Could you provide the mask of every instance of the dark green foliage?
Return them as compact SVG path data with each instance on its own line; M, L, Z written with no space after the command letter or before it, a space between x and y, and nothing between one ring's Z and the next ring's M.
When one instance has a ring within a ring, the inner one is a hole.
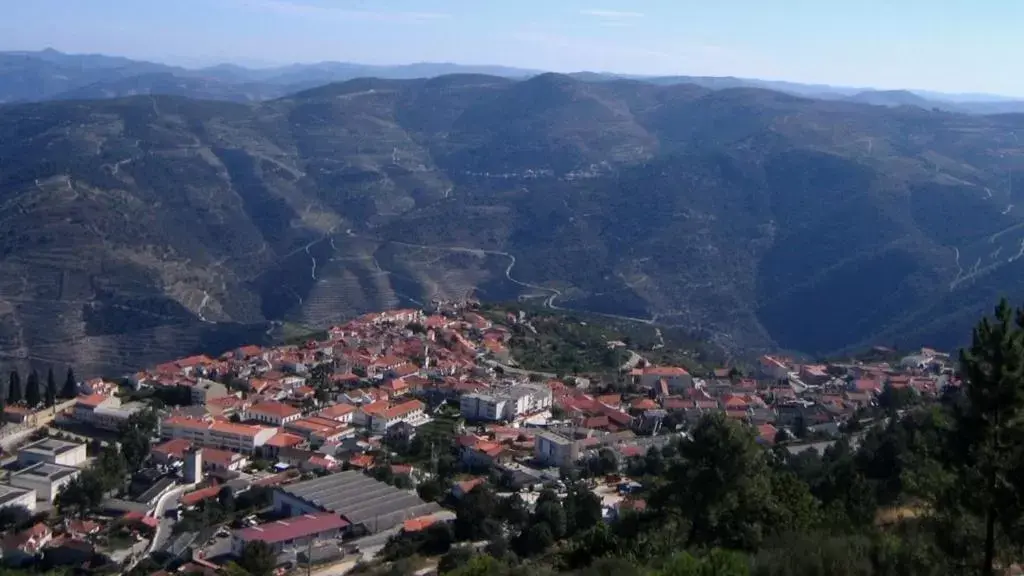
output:
M41 401L42 393L40 379L38 372L36 370L32 370L27 380L25 388L25 401L28 406L33 408L38 406Z
M270 576L276 566L276 556L270 546L260 541L252 541L246 543L242 549L242 553L238 561L239 566L246 570L252 576Z
M16 404L22 401L23 394L21 380L20 376L17 370L14 370L10 373L6 400L8 404Z
M58 390L53 370L52 367L48 369L46 386L45 391L45 402L46 406L50 407L54 405L56 401Z
M60 398L67 399L75 398L78 393L78 384L73 369L69 367L67 373L63 386L60 393Z

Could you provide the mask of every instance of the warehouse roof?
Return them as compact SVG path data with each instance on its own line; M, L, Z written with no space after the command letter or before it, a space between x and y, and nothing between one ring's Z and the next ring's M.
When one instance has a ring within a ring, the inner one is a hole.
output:
M336 512L352 524L362 524L372 532L387 530L407 520L440 511L438 504L425 502L413 492L399 489L365 475L358 471L347 471L289 485L281 488L282 492L302 500L322 510Z
M19 453L24 452L34 452L54 456L62 454L85 445L83 444L75 443L53 438L45 438L19 449Z
M340 530L349 524L337 514L328 512L289 518L236 531L236 535L244 541L258 540L268 543L277 543L318 534L332 530Z

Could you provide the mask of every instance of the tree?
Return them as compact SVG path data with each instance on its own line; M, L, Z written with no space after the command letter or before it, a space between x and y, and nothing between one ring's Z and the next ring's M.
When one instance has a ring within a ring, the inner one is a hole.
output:
M22 389L20 376L17 370L14 370L10 373L7 400L8 404L16 404L22 401Z
M17 505L15 506L7 506L0 509L0 531L6 531L24 524L33 517L33 513L23 506Z
M481 540L490 538L500 527L496 525L495 513L497 506L497 500L490 488L484 484L476 487L467 494L463 495L456 505L456 518L454 524L455 535L460 540Z
M551 528L547 522L540 522L532 525L526 533L524 550L527 555L535 555L543 553L555 543L556 539Z
M984 540L981 573L987 576L995 572L997 529L1010 534L1021 519L1021 508L1017 503L1017 495L1023 487L1020 475L1024 426L1021 422L1024 412L1024 310L1013 311L1005 299L996 306L993 318L983 318L973 331L971 347L961 351L960 360L965 377L965 402L956 408L952 462L958 481L957 501L983 519Z
M150 453L152 438L156 431L157 425L157 416L154 410L146 409L132 414L126 422L121 426L121 449L130 470L137 471L142 467Z
M232 487L224 485L220 490L217 496L218 504L227 512L231 512L235 510L236 506L236 502L234 492L231 488Z
M450 572L468 564L474 558L474 554L471 549L464 547L454 547L441 558L437 568L439 574L444 574Z
M679 444L680 459L672 465L668 474L669 481L652 496L651 503L665 512L674 512L689 520L690 526L686 547L723 547L740 550L754 550L772 529L772 470L767 466L766 453L756 442L751 431L717 413L701 417L688 439Z
M428 502L433 502L438 500L443 493L442 486L436 481L431 479L419 484L416 489L420 498Z
M26 403L29 407L34 408L40 404L42 397L42 393L39 374L36 370L32 370L27 380L25 391L25 399Z
M66 399L70 399L75 398L78 394L78 386L73 369L69 367L63 387L61 390L60 397Z
M274 571L277 565L276 556L272 548L264 542L256 540L247 542L243 547L241 556L237 564L253 576L270 576Z
M571 536L589 529L602 521L602 504L600 499L591 491L580 485L574 485L564 501L564 508L567 524L567 533Z
M50 407L55 406L58 390L52 366L48 371L45 393L45 406Z

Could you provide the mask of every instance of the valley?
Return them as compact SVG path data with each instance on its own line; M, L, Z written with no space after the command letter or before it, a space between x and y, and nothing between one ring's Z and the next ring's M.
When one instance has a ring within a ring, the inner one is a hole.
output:
M457 75L418 80L356 79L265 102L247 104L152 95L110 100L48 102L0 106L0 347L10 361L82 366L83 373L119 373L193 350L229 347L240 337L259 342L273 321L318 329L364 312L471 295L486 301L530 300L556 310L572 310L684 330L733 354L780 349L817 356L871 344L959 346L970 322L998 295L1020 292L1024 234L1022 200L1011 184L1024 168L1024 151L1014 137L1024 118L1015 115L971 116L942 111L809 99L753 88L714 89L624 80L589 83L554 73L521 80L479 75Z

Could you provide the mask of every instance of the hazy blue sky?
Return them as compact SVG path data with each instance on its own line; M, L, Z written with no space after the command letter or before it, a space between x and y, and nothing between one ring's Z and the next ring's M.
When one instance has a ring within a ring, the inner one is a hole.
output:
M845 85L1024 95L1020 59L1024 52L1024 0L309 0L0 0L0 49L37 49L49 46L68 52L98 52L191 65L230 61L246 64L333 60L383 64L429 61L508 65L559 71L592 70L652 74L729 75Z

